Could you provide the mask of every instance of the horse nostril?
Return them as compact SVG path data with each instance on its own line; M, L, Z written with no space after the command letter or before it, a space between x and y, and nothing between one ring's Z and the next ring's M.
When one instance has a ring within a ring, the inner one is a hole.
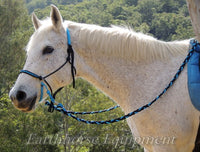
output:
M25 98L26 100L26 93L23 91L18 91L16 97L19 102L24 100Z

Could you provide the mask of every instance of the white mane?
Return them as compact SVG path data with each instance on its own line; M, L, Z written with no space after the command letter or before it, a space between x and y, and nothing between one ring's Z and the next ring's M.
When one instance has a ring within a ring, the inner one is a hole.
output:
M188 51L189 41L189 40L178 41L168 42L161 41L151 36L140 33L138 33L130 29L121 27L113 26L109 28L107 27L102 27L95 25L82 24L78 23L70 22L66 22L67 26L79 26L80 30L80 36L79 34L80 42L82 43L86 46L90 46L90 48L85 48L88 50L97 51L108 54L121 57L128 59L135 60L133 61L149 60L153 61L155 59L166 59L170 57L171 55L175 56L179 54L184 54ZM90 45L92 44L93 46ZM95 48L96 50L93 49Z

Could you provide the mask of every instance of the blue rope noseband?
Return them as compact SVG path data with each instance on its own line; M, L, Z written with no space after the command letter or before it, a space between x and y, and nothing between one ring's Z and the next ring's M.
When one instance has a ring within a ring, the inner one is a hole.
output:
M55 99L55 95L60 89L58 90L53 94L51 87L47 81L45 79L59 70L68 62L71 64L71 71L73 79L73 86L75 86L75 80L74 75L76 74L76 70L74 66L74 55L73 50L71 44L71 40L69 31L67 28L66 32L68 40L68 56L65 63L62 65L57 69L51 73L43 77L31 72L27 70L21 70L20 73L25 73L40 80L41 82L41 91L40 102L43 98L43 88L45 88L48 95L51 101L52 102L46 101L45 105L49 106L49 112L53 112L55 110L59 112L61 112L70 117L71 117L76 120L82 122L89 124L108 124L120 121L128 118L146 109L155 103L161 96L167 92L167 91L174 83L176 81L183 70L185 66L188 62L194 51L200 52L200 44L195 40L191 40L190 42L191 48L188 53L188 54L176 73L172 79L162 92L153 100L147 104L125 115L118 118L104 121L100 121L88 120L82 119L74 115L79 114L83 115L86 114L93 114L111 111L119 107L119 105L104 110L87 112L78 112L70 111L66 110L62 104L60 103L56 104Z

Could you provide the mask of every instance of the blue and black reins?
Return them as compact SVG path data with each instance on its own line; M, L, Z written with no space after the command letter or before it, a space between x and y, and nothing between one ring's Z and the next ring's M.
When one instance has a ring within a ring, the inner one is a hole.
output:
M68 29L66 29L66 32L68 40L68 47L67 51L68 55L65 62L58 68L56 70L45 76L40 76L34 73L27 70L21 70L20 73L24 73L36 78L40 80L41 82L41 91L40 100L38 101L42 101L43 97L43 89L45 88L48 95L51 101L52 102L46 101L45 105L49 106L49 112L53 112L55 110L59 112L61 112L68 116L69 116L78 121L83 122L89 124L108 124L120 121L128 118L148 108L149 107L159 99L162 95L166 93L167 90L172 86L179 76L188 62L194 51L200 51L200 44L195 40L191 40L190 43L191 47L185 59L172 79L163 91L153 100L147 104L125 115L118 118L104 121L99 121L87 120L79 118L74 115L79 114L83 115L88 114L93 114L105 112L113 110L119 107L119 105L104 110L87 112L78 112L70 111L66 110L62 104L61 103L55 104L55 95L63 88L58 89L54 94L52 90L52 89L48 82L47 83L46 78L52 75L58 71L66 64L69 62L71 65L71 72L73 80L73 87L75 87L75 78L76 70L74 64L74 52L72 47L71 42L70 34Z

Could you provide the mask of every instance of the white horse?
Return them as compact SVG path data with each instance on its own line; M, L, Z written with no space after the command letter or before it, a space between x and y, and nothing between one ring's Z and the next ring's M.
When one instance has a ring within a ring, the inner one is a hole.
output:
M63 22L61 15L58 9L52 4L50 18L41 22L33 13L32 19L35 30L27 46L27 58L24 69L43 76L57 69L61 64L65 62L67 55L67 44L66 27L70 32L72 45L74 49L75 57L75 66L77 70L77 77L82 77L102 91L120 105L124 112L128 113L146 104L159 94L169 82L186 56L189 46L189 40L170 42L166 42L158 40L150 36L135 32L128 29L116 27L109 28L92 25L82 24L69 21ZM191 152L193 148L198 128L199 120L199 113L192 105L189 96L187 86L187 69L185 68L183 72L175 83L164 96L157 101L154 105L138 114L127 119L128 124L134 136L143 139L151 140L156 139L154 142L137 141L143 146L146 152ZM26 112L34 110L35 106L38 102L40 95L40 81L37 79L26 74L20 74L14 86L10 92L10 97L16 108ZM59 88L70 84L72 81L70 65L68 64L47 79L54 91ZM172 139L169 143L164 143L164 137Z

